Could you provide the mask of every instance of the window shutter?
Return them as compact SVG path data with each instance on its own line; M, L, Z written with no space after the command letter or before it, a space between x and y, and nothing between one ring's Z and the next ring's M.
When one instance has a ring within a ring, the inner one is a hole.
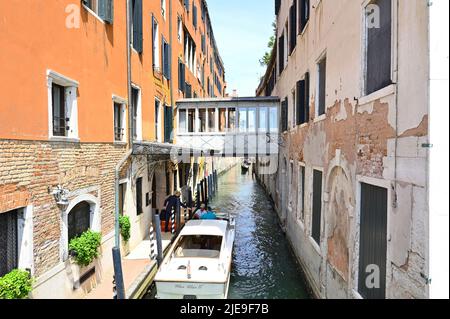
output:
M296 21L297 23L297 10L296 1L294 1L294 2L290 9L290 13L289 24L290 28L289 37L290 35L289 44L290 42L289 54L293 54L292 53L296 45L297 32L296 31L297 27Z
M310 78L309 73L306 73L305 76L305 91L304 95L305 101L304 99L305 106L304 104L305 110L305 123L309 122L310 116L310 98L309 94L310 90Z
M163 52L163 60L164 58L163 65L163 73L166 79L169 80L170 80L170 46L164 39L162 48Z
M281 5L281 0L275 0L275 15L278 15Z
M110 24L114 23L113 22L114 10L114 0L98 0L99 15L101 19Z
M169 143L172 142L172 138L171 138L173 127L173 111L172 107L165 105L164 127L164 141L165 143Z
M184 4L187 11L188 13L190 10L190 4L189 0L184 0Z
M297 115L296 124L299 125L305 123L305 104L304 106L305 100L305 82L306 81L302 80L297 82Z
M194 28L197 28L197 8L194 3L193 8L193 22Z
M143 39L142 18L143 20L142 13L142 0L135 0L134 4L133 13L133 46L137 52L142 53L143 49Z
M155 43L156 23L154 15L152 13L152 51L153 67L155 67L156 55L157 54L156 51L157 49L155 45L157 43Z

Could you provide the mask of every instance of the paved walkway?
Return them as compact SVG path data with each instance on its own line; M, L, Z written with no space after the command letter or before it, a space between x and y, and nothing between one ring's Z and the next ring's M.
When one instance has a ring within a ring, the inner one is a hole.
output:
M144 291L150 284L157 269L156 262L150 259L150 242L149 238L146 238L133 250L126 257L122 259L122 267L124 278L124 282L127 299L139 298L146 291ZM104 273L101 283L84 298L88 299L113 299L113 268L109 271ZM169 247L171 239L171 233L163 233L163 252Z

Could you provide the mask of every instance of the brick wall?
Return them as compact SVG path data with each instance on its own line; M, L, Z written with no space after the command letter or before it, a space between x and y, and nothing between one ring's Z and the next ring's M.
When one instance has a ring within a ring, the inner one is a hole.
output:
M33 204L33 233L35 276L38 276L49 270L60 262L60 242L62 223L62 213L50 191L59 184L70 192L93 187L98 187L101 200L101 227L103 235L112 231L114 227L114 170L117 163L124 155L125 147L111 144L89 144L50 142L37 142L0 140L0 213Z

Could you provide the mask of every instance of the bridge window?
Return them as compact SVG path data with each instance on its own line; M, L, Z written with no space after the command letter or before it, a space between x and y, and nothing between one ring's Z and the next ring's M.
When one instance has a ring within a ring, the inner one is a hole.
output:
M198 112L199 131L200 132L206 132L206 110L204 109L199 109Z
M267 130L267 121L268 111L266 107L262 107L264 108L260 108L259 113L259 131L264 132Z
M184 133L186 132L187 116L187 110L179 110L178 115L179 113L179 132Z
M231 131L235 129L236 127L236 109L234 108L229 108L228 111L228 123L227 128Z
M188 112L187 124L187 128L189 133L194 133L195 131L195 109L189 109Z
M270 132L278 132L278 112L276 107L271 107L269 111L269 118Z
M208 110L208 131L211 132L215 132L216 130L216 120L215 116L216 114L216 110L215 108L211 108L209 109Z
M225 132L226 130L226 111L228 111L224 108L220 108L222 109L219 109L219 132Z
M244 109L239 109L238 114L238 124L239 132L247 132L247 109L243 108Z
M248 111L248 131L251 132L256 132L256 109L254 108L249 108Z

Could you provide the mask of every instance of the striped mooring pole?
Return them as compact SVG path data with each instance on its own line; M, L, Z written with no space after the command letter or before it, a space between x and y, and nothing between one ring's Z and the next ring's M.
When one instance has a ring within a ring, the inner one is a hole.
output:
M171 218L171 233L174 234L175 234L175 211L172 207Z
M150 258L152 260L156 260L157 256L156 242L155 239L155 232L154 227L152 222L150 229L150 245L151 249Z

